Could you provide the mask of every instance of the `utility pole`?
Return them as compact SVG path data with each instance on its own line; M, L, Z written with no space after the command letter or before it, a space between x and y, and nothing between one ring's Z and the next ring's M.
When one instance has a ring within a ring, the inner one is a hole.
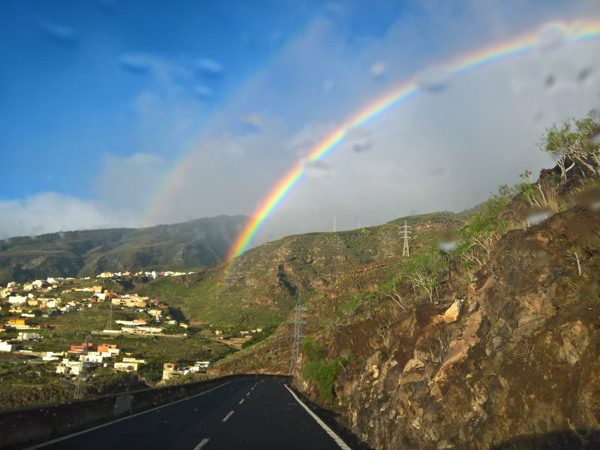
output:
M410 228L407 224L406 220L405 219L404 230L404 240L403 251L402 256L409 256L409 246L408 242L409 238L409 228Z
M333 230L331 231L336 232L336 218L334 215L333 220Z
M78 376L74 394L74 399L81 399L83 396L82 386L82 382L84 377L84 367L85 365L83 361L81 363L81 369ZM88 343L92 344L91 343L92 337L89 335L87 335L85 341L83 344L83 353L88 354Z
M111 329L112 325L112 299L109 298L110 303L109 306L109 311L107 323L106 329L109 330Z
M302 333L301 326L307 323L304 316L306 309L302 304L301 298L299 295L294 309L295 313L294 322L294 334L293 341L292 354L289 369L289 374L292 375L296 370L296 366L300 351L300 344L301 340L305 337Z

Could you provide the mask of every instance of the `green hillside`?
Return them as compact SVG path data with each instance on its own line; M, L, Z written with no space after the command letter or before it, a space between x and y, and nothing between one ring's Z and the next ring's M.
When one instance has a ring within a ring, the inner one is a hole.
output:
M224 260L235 238L247 220L245 216L220 216L212 218L205 218L178 224L166 225L137 229L125 228L78 231L54 233L33 237L16 237L0 242L0 284L11 280L22 281L51 276L94 276L103 271L135 271L143 269L182 269L216 265Z

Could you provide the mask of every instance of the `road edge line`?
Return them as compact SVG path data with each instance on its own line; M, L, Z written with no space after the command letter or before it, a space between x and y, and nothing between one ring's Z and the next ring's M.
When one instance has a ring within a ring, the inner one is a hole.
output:
M290 392L293 397L326 432L338 445L338 446L344 450L352 450L337 434L316 415L307 405L302 402L296 394L292 391L288 385L284 385L286 389Z
M147 413L169 406L176 404L183 401L190 400L194 398L210 392L235 382L244 381L248 380L248 378L242 378L244 379L233 380L197 394L166 404L130 415L83 430L42 443L38 444L34 446L25 448L25 450L34 450L77 436L129 419Z

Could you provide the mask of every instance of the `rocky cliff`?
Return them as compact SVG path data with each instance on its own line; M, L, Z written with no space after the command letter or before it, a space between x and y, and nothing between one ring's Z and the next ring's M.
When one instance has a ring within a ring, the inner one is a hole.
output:
M440 241L440 227L429 229L426 223L416 224L420 234L410 258L399 257L366 261L333 278L313 277L305 283L315 290L306 303L303 350L294 370L296 386L312 399L339 413L339 420L373 448L593 448L600 443L600 215L597 192L588 188L594 181L573 178L565 188L565 183L555 183L557 171L544 171L539 184L547 201L543 208L532 208L531 190L491 202L467 219L467 223L445 223L441 229L455 236L458 246L453 252L432 251ZM224 373L240 371L272 371L284 373L290 368L293 313L271 338L224 361L220 367ZM289 273L294 273L294 254L289 253L282 264ZM575 200L586 196L596 199L592 202Z

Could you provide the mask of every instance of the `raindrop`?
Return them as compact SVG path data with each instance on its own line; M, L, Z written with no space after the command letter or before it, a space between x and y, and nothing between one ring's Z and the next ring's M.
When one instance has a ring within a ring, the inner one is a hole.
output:
M456 249L458 245L458 240L456 235L450 231L446 231L439 237L438 244L439 248L443 251L449 253Z
M370 69L370 73L375 77L381 77L384 73L386 69L385 63L380 61L373 64Z
M568 40L568 34L566 28L558 24L552 24L543 27L540 31L537 38L537 48L543 53L551 52L562 46Z
M577 78L578 82L583 82L587 80L593 72L592 68L590 67L585 67L578 73Z
M595 132L592 135L589 140L590 144L595 145L600 145L600 129Z
M533 117L533 120L536 122L538 122L542 120L544 116L544 111L539 110Z
M455 241L449 241L445 242L441 241L443 242L439 242L439 246L442 251L446 252L450 252L457 248L457 242Z
M314 161L304 161L303 166L305 171L308 177L315 178L328 178L334 175L335 173L334 169L328 164L320 160Z
M417 84L420 89L429 92L439 92L444 90L448 87L451 73L448 69L441 66L430 66L417 74Z
M199 85L194 88L194 93L199 97L205 99L209 98L213 95L212 89L205 85Z
M328 79L323 82L323 90L327 92L332 90L335 86L334 80Z
M555 78L554 75L550 74L545 78L545 79L544 83L546 87L551 87L553 86L555 82Z
M534 210L530 211L526 218L527 223L531 226L539 224L543 222L549 218L553 215L552 211L548 210L541 210L537 209L539 210Z
M216 61L212 59L207 58L203 58L197 61L197 67L204 75L216 77L221 75L224 71L223 65Z
M72 28L47 21L44 21L39 24L41 33L52 43L65 47L74 47L78 44L79 40L78 36Z
M596 211L600 210L600 187L593 187L587 189L578 195L575 199L576 204L583 207Z
M150 58L146 55L140 54L130 54L126 53L120 55L118 61L119 67L126 71L135 75L145 74L150 71L151 67L151 62Z
M351 128L346 138L350 144L351 142L352 150L358 153L367 151L371 149L373 145L371 138L371 133L367 130L361 127Z
M435 167L437 168L433 168L430 173L430 176L434 177L439 176L443 176L445 173L445 169L442 167Z
M108 15L115 15L117 11L117 4L116 0L96 0L96 3L101 12L102 12Z

